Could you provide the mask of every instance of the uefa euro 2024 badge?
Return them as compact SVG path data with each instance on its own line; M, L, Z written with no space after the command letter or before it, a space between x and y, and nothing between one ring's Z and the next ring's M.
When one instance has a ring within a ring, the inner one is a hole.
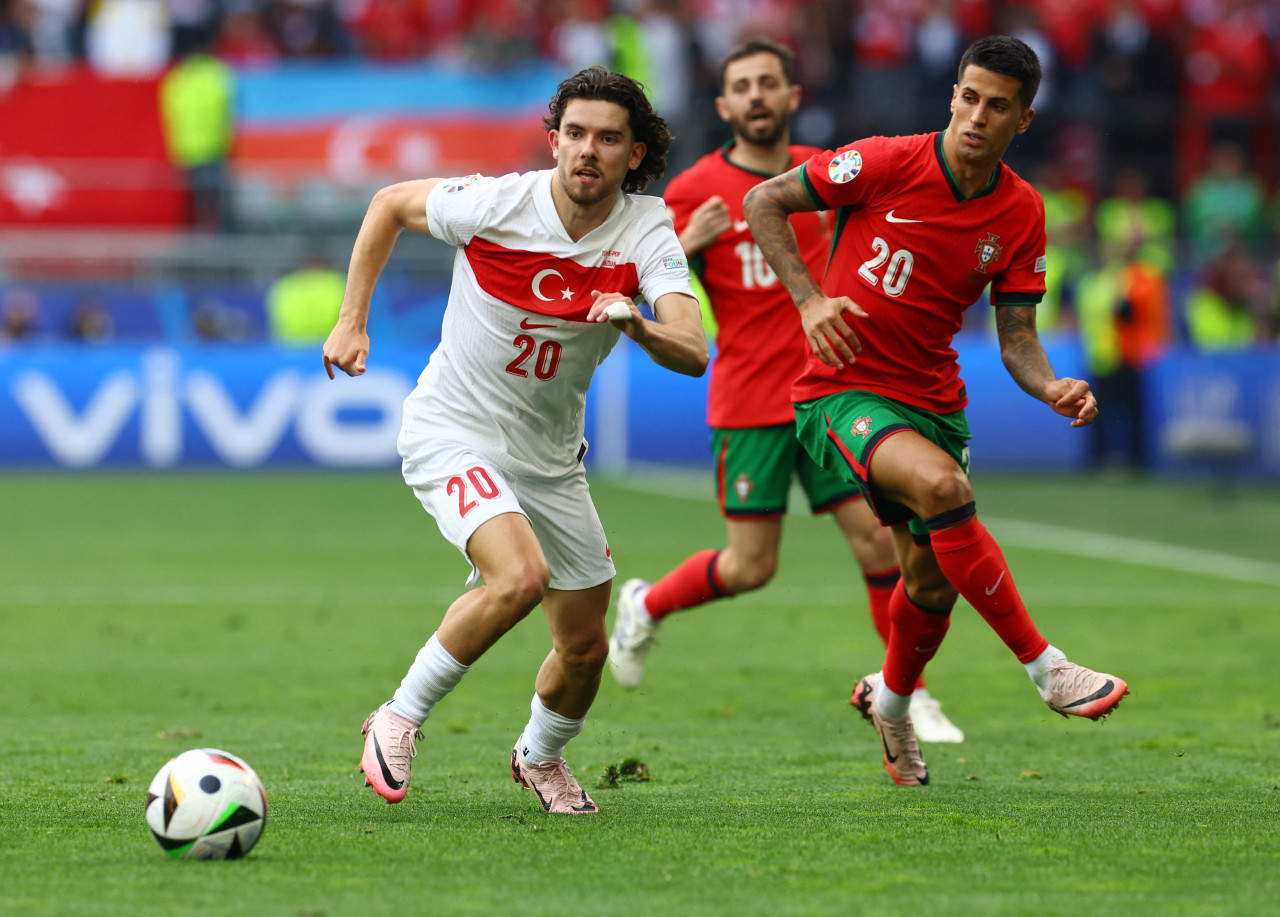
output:
M835 183L841 184L849 182L858 175L862 167L862 156L857 150L847 150L838 154L831 159L828 166L828 172L830 180Z

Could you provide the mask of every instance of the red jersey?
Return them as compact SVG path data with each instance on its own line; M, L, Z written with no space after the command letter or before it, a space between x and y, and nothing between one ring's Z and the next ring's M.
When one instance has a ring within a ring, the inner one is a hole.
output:
M773 176L736 166L727 157L732 144L705 156L670 182L664 196L672 215L677 234L683 232L694 209L716 194L725 201L733 226L690 263L702 279L718 325L716 353L711 368L708 399L708 424L721 428L740 428L789 423L795 418L790 398L790 385L802 371L809 348L795 306L756 245L743 215L742 200L751 188ZM824 213L798 213L791 217L803 259L816 276L824 269L830 238ZM813 147L791 146L789 169L819 151Z
M929 135L870 138L812 156L800 173L815 204L835 212L832 259L822 286L828 296L847 296L869 313L866 319L845 316L864 346L853 366L829 367L813 354L792 389L793 401L802 402L847 389L867 390L936 413L951 413L967 403L952 338L961 327L963 314L990 282L994 305L1036 305L1045 293L1046 246L1043 200L1035 189L1001 162L986 189L964 200L943 157L941 133Z

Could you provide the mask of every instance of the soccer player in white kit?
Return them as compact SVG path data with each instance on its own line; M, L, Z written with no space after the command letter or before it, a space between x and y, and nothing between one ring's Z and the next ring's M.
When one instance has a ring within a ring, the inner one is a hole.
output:
M699 377L709 362L706 340L683 252L661 199L635 194L664 172L671 133L633 80L594 66L562 82L544 121L556 168L533 173L412 181L389 186L375 194L355 243L339 319L322 350L327 373L363 374L370 347L365 325L372 291L402 228L433 236L458 247L441 341L405 405L399 444L405 478L445 536L473 565L467 591L452 604L391 698L367 717L361 768L374 791L393 803L405 798L420 725L489 647L541 602L554 644L537 675L529 720L511 753L512 778L535 793L546 812L587 815L599 810L563 761L563 748L581 729L597 691L608 651L605 618L615 571L582 467L585 394L595 369L625 332L659 365ZM657 321L645 319L633 303L639 297L651 303Z

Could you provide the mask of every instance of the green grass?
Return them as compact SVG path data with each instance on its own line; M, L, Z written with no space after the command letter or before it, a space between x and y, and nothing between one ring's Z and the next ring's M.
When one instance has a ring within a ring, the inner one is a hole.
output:
M1056 717L1040 701L1022 669L968 606L959 606L948 642L930 669L931 686L968 737L962 746L925 746L934 786L895 789L881 768L875 736L846 705L852 683L881 662L856 570L828 520L790 517L778 579L765 591L669 620L641 691L628 695L608 681L569 760L603 809L599 818L550 818L510 779L506 756L526 717L534 673L550 641L538 611L484 658L427 724L410 797L393 808L368 792L357 770L362 717L389 694L463 582L466 568L393 472L374 476L0 477L6 527L0 589L0 914L664 914L1275 914L1280 891L1280 695L1274 678L1280 640L1280 491L1246 489L1227 504L1195 485L1082 479L978 479L979 509L998 538L1043 633L1078 661L1126 676L1134 693L1104 725ZM163 855L141 817L148 780L173 753L196 746L222 747L246 758L265 780L272 809L263 838L246 861L186 864ZM703 480L640 478L593 485L621 575L658 576L693 550L721 544L723 530ZM606 766L639 758L653 780L594 790ZM1119 541L1098 549L1096 532L1255 561L1251 567ZM1030 543L1024 522L1055 526Z

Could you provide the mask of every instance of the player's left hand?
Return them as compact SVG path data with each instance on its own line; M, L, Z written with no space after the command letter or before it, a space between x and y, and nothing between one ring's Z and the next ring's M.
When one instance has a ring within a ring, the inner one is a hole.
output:
M1044 398L1056 413L1072 419L1071 426L1079 427L1091 424L1098 415L1097 401L1087 381L1070 378L1061 378L1044 385Z
M643 322L643 318L632 300L623 294L614 292L608 293L592 290L594 301L587 315L586 321L600 323L609 321L625 333L634 337L639 325Z

